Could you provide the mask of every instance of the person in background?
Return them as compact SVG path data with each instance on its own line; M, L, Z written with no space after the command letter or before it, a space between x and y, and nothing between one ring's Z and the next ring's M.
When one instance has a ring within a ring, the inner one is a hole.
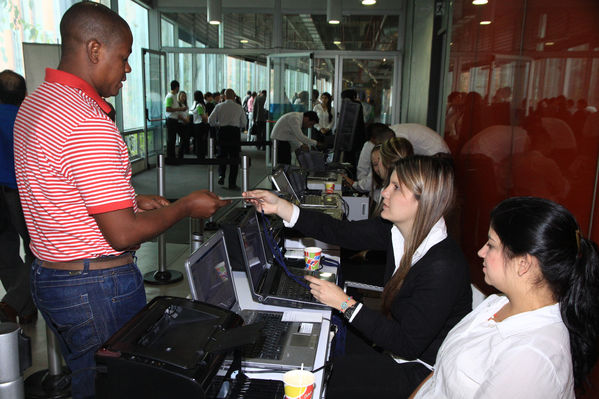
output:
M171 91L167 95L165 99L165 113L167 120L166 124L167 130L167 150L165 162L168 164L177 164L176 157L176 141L177 135L181 135L179 120L179 113L188 110L179 104L177 96L180 86L178 81L174 80L170 82Z
M267 93L266 90L262 90L256 98L254 102L253 115L253 120L256 127L256 132L257 142L264 142L266 139L266 124L268 117L268 111L265 107ZM266 148L265 145L258 148L262 150Z
M194 92L194 102L190 110L190 114L192 118L193 125L194 150L198 158L203 159L207 156L207 145L209 125L207 124L208 118L205 106L203 93L199 90Z
M134 252L144 242L154 238L182 219L189 217L208 217L227 203L208 191L196 191L172 203L159 196L136 195L131 183L131 166L126 145L114 122L106 114L111 110L104 99L117 95L131 69L128 60L132 50L133 37L127 22L115 12L100 3L79 1L66 11L60 22L61 54L58 70L46 69L45 80L38 89L25 98L18 112L14 127L15 172L24 214L31 240L30 246L35 258L31 270L31 284L32 296L48 327L58 338L62 354L71 372L72 398L77 399L93 397L95 392L95 353L110 337L146 305L143 277L137 267Z
M241 131L245 128L245 113L241 105L235 102L235 92L231 89L227 89L225 93L226 97L226 101L217 105L207 120L212 127L218 127L217 139L218 151L217 158L222 159L228 158L232 160L238 159L241 151L240 136ZM238 169L238 164L229 164L230 170L228 184L228 188L232 190L238 190L239 188L236 184ZM219 178L218 185L224 185L227 164L220 164L218 170Z
M184 155L190 151L190 141L192 133L191 117L189 111L188 113L189 108L187 100L187 95L185 91L180 91L177 98L179 103L185 110L178 113L178 118L180 137L180 141L177 159L184 159Z
M371 191L372 185L371 151L376 146L381 144L394 137L394 132L385 125L379 123L375 123L368 126L367 133L369 140L365 142L361 151L356 168L356 179L355 181L351 179L346 175L342 175L344 182L355 190L363 193ZM391 165L392 163L387 164Z
M280 216L287 227L291 227L318 240L357 250L369 249L386 250L385 284L380 309L371 308L349 297L336 284L307 276L312 295L321 302L339 311L347 325L345 355L336 357L333 361L332 374L327 386L327 398L406 398L432 370L438 349L449 331L471 310L472 294L470 285L468 264L457 243L447 235L444 216L452 206L455 194L453 166L446 158L415 156L398 161L383 192L383 209L381 217L354 222L337 220L323 213L299 208L268 191L256 190L244 193L259 211Z
M278 141L277 146L277 161L281 164L291 164L291 153L302 146L316 146L319 142L306 136L301 129L307 129L312 127L319 122L317 114L313 111L307 112L290 112L281 116L276 123L272 131L271 139Z
M204 96L206 114L209 116L213 110L215 106L213 95L211 92L206 92Z
M435 370L415 393L415 398L504 398L575 399L575 388L582 389L587 385L586 377L597 360L597 340L599 333L599 254L595 243L583 237L579 226L570 212L561 205L545 199L533 197L513 197L499 203L492 212L488 240L478 253L482 260L485 282L500 291L502 295L491 295L452 329L438 352Z
M328 92L324 92L321 96L321 101L316 104L313 109L316 113L320 122L314 126L313 134L318 141L324 141L324 137L330 133L334 125L335 121L334 116L334 112L331 105L331 96Z
M0 302L0 322L18 322L22 324L26 324L36 321L38 314L31 295L30 286L30 270L34 257L29 246L30 240L23 214L17 187L14 164L14 150L13 129L17 112L27 93L25 78L11 70L5 70L0 73L0 254L0 280L6 291ZM20 255L21 239L24 245L25 263Z

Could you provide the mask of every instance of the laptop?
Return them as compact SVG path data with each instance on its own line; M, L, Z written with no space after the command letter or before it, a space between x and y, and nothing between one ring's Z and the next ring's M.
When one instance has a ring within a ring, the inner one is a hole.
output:
M282 168L278 168L270 177L272 182L278 191L285 193L291 196L292 200L298 204L298 206L308 208L320 208L331 209L338 208L338 198L334 195L317 195L300 193L301 197L298 194L292 185L286 173Z
M218 231L186 260L185 267L193 300L201 301L230 310L236 310L244 320L246 324L259 323L264 323L263 336L253 345L249 345L243 348L242 366L281 370L297 369L303 365L308 371L313 369L321 328L321 322L312 322L282 321L284 313L280 312L249 310L239 310L238 302L227 253L227 249L223 231Z
M336 180L337 176L335 172L327 170L325 160L325 156L322 152L314 151L302 151L297 157L299 163L301 168L308 171L308 176L313 179L320 180Z
M313 297L308 288L300 284L286 274L282 267L277 263L270 264L267 260L264 244L261 234L260 225L255 210L251 210L238 229L241 246L244 257L250 290L253 299L257 302L271 305L298 308L311 308L320 309L329 307L321 303ZM327 281L336 282L336 273L309 271L304 268L287 267L289 271L295 275L297 279L307 284L303 276L308 274Z

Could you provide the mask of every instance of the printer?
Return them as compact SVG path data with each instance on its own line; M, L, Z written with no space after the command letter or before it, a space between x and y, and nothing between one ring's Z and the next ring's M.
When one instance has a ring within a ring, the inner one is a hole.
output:
M226 356L238 347L255 341L259 337L261 324L242 326L243 321L241 317L230 311L209 304L178 297L163 296L155 298L110 338L96 354L97 371L96 382L96 398L138 398L191 397L200 399L216 397L224 378L215 378Z

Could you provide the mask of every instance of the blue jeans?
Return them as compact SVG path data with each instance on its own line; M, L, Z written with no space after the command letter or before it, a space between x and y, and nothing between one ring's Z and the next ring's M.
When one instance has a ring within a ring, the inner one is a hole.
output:
M69 271L44 268L39 260L35 260L32 265L31 282L33 298L48 326L58 338L63 356L72 373L72 397L76 399L93 397L95 392L94 382L95 378L95 363L94 354L110 337L145 306L146 300L143 278L135 263L103 270L89 270L89 262L85 262L84 271Z

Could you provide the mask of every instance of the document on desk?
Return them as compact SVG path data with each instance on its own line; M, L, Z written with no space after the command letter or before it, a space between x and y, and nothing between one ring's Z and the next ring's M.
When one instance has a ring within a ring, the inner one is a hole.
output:
M285 311L282 317L282 321L287 322L301 322L318 323L322 322L322 314L314 312L289 311Z

